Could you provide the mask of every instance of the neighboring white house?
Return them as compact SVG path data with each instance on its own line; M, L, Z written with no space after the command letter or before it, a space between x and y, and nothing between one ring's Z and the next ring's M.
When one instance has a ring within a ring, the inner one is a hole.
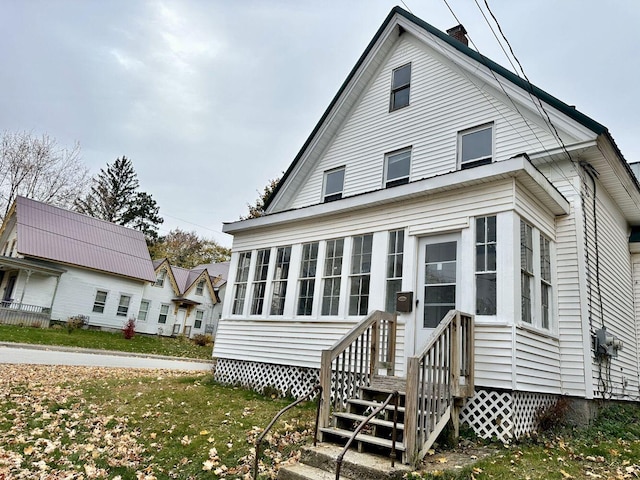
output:
M18 197L4 222L0 235L2 250L0 259L2 303L3 310L46 314L47 318L66 321L70 317L81 315L88 317L89 325L94 327L120 329L129 318L137 315L145 286L155 280L155 274L143 233L24 197Z
M228 289L214 349L217 380L243 383L258 389L271 384L283 391L304 392L317 381L322 351L331 347L373 310L394 311L398 291L411 301L407 312L398 314L395 374L404 375L407 358L420 351L448 309L475 314L475 395L465 407L489 429L481 433L505 438L526 430L539 406L560 394L582 399L605 398L639 400L640 243L629 242L630 229L640 226L640 187L606 127L467 47L463 27L450 30L455 39L396 6L383 23L276 188L262 217L225 224L224 231L234 236ZM594 349L597 334L606 341L597 355Z
M169 335L182 334L215 333L220 306L217 290L224 287L229 263L204 265L191 270L172 266L165 260L152 263L143 233L135 230L23 197L18 197L0 229L0 321L7 323L39 323L46 326L50 319L64 321L78 315L84 316L92 328L121 329L130 317L136 320L136 332Z
M220 302L217 291L224 281L221 275L212 276L207 268L212 265L202 265L190 270L170 265L167 259L154 261L155 273L155 281L144 289L143 297L137 319L137 329L146 333L156 333L160 335L174 335L183 334L187 336L192 336L198 334L214 334L218 319L216 307Z

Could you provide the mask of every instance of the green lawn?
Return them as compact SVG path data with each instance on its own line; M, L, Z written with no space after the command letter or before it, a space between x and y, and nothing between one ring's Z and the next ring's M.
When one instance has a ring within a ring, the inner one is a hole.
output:
M90 330L76 329L69 333L65 328L45 328L23 327L8 325L0 325L0 341L47 345L67 346L163 355L187 358L212 359L212 346L199 346L187 339L152 336L137 334L131 339L126 340L121 332L114 333Z

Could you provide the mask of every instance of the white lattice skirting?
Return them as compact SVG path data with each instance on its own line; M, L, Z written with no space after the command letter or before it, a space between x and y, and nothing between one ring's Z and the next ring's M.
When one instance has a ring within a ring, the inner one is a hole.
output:
M541 408L545 408L553 404L558 399L557 395L526 392L503 392L483 390L478 390L472 398L467 401L461 412L460 420L470 426L480 438L496 438L503 442L507 443L513 439L534 431L536 427L536 415Z
M222 384L239 385L264 394L265 388L272 388L277 390L281 396L300 397L307 394L319 381L319 369L271 364L237 360L218 358L215 367L214 379Z

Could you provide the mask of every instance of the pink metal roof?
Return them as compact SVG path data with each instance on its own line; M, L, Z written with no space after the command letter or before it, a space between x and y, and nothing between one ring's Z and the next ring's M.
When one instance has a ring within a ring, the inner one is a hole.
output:
M156 277L144 236L141 232L30 199L17 196L16 205L18 252L26 257L36 257L66 264L79 266L147 281L155 281Z

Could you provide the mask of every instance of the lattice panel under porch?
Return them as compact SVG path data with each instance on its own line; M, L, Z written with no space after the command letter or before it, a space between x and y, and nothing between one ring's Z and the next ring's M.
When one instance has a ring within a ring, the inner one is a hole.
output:
M480 390L478 390L472 398L467 401L460 415L460 420L470 426L479 437L487 439L490 438L496 438L507 444L513 437L514 425L514 409L512 393Z
M558 397L556 395L526 392L513 392L514 408L514 437L518 438L523 435L531 432L537 429L537 416L539 411L552 405L556 402Z
M319 381L319 369L261 363L219 358L216 362L214 379L222 384L239 385L263 393L266 387L276 388L281 396L289 395L296 398L307 394Z

